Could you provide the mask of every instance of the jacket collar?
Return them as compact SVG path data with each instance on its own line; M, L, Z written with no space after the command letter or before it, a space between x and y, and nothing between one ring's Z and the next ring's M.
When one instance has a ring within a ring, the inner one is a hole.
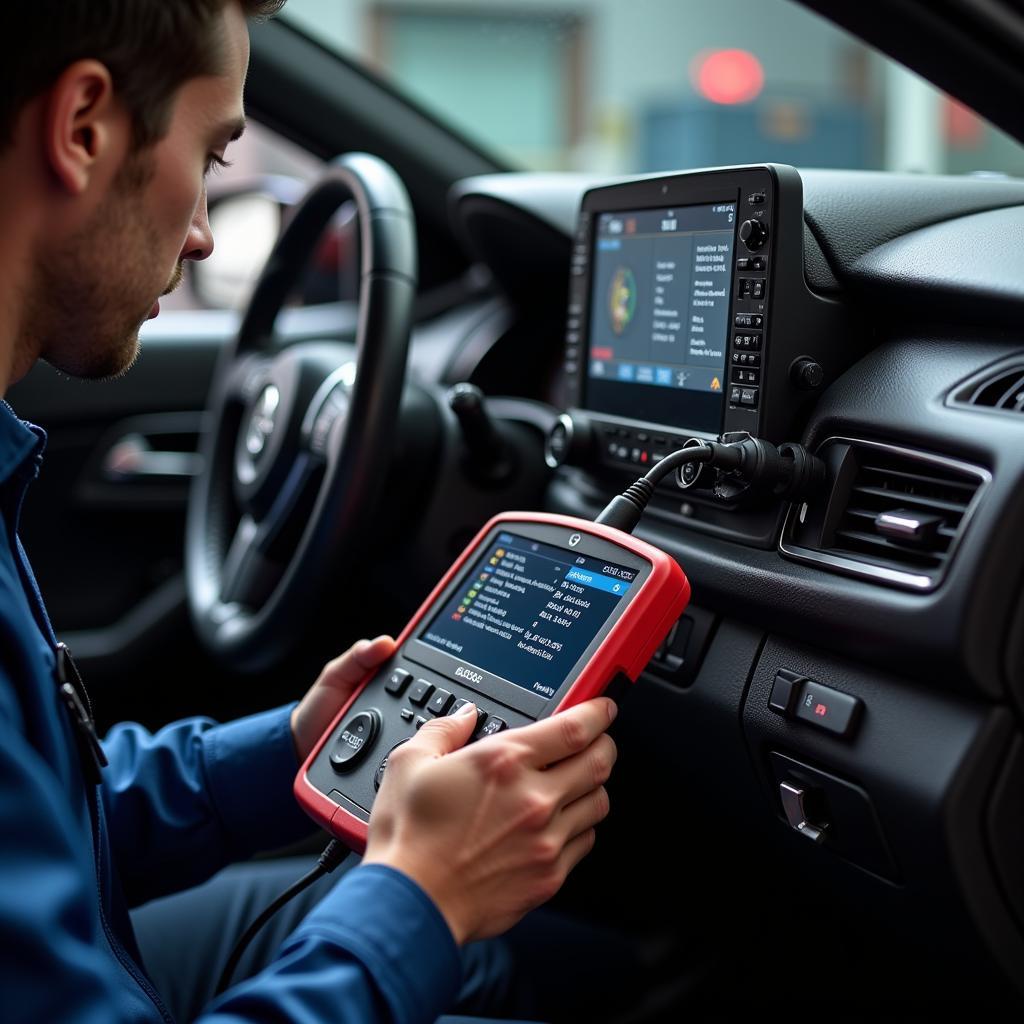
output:
M45 432L40 428L18 418L8 403L0 399L0 486L4 485L13 477L22 475L28 468L33 476L37 474L46 439Z

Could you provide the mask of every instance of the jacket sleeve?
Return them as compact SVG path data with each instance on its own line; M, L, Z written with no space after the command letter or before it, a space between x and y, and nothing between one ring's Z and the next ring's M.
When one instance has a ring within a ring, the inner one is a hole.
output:
M346 874L283 944L276 960L260 974L228 991L210 1006L201 1024L242 1024L250 1021L279 1020L297 1024L318 1024L327 1020L341 1024L366 1024L387 1020L397 1024L429 1024L453 1004L461 981L461 960L451 932L437 908L418 886L400 872L380 865L364 865Z
M96 877L86 823L80 820L53 771L0 710L0 950L0 980L5 1024L60 1020L73 1024L125 1024L154 1018L154 1008L141 989L124 985L115 957L110 954L96 891ZM452 1003L460 978L460 963L453 940L439 912L421 890L402 874L383 867L365 866L350 873L288 939L269 969L224 994L195 1024L312 1024L326 1019L344 1024L429 1024Z
M115 861L130 906L198 884L225 865L262 851L282 847L311 833L313 826L294 801L292 785L298 766L290 728L290 706L219 725L208 719L184 719L153 734L131 722L113 727L103 744L110 763L101 786Z

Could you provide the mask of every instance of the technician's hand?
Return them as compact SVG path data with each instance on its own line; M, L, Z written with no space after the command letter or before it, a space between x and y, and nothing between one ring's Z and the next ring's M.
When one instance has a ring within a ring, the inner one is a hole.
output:
M616 758L615 743L604 733L617 713L613 702L601 697L525 727L503 732L465 748L478 719L472 704L454 716L433 720L389 756L387 771L372 812L364 863L381 863L403 871L423 888L442 912L458 944L503 933L530 910L554 896L571 870L594 846L594 826L608 814L608 796L604 786Z
M350 697L364 676L393 655L396 645L390 636L382 636L372 640L359 640L348 651L327 664L316 681L293 712L291 718L291 728L296 750L300 761L304 761L342 707Z

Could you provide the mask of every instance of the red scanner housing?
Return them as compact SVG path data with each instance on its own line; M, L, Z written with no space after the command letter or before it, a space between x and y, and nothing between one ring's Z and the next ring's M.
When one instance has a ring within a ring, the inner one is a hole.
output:
M368 836L369 800L350 799L343 789L345 778L340 776L335 790L334 775L325 768L328 748L335 742L341 725L360 710L369 686L377 686L408 645L413 643L451 593L450 589L499 532L550 526L549 534L565 533L567 554L575 536L605 542L600 551L607 552L610 543L634 563L646 566L637 587L585 662L576 666L574 680L536 714L507 712L501 700L478 697L465 686L463 696L480 706L489 705L520 725L545 717L602 694L614 679L623 675L634 683L690 600L690 584L676 560L646 542L618 530L574 517L535 512L511 512L498 515L487 523L440 580L398 637L395 658L367 674L298 771L294 785L295 798L314 821L358 852L364 851ZM397 710L387 719L392 741L395 734ZM415 734L411 725L400 743ZM454 680L445 684L457 690L460 684ZM377 765L378 783L384 768ZM384 698L374 703L390 707ZM577 538L574 543L586 546L586 542Z

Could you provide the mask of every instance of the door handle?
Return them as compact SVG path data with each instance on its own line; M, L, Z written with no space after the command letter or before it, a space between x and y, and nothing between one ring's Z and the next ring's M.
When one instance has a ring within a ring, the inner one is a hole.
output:
M103 475L109 480L117 482L128 482L142 479L165 478L188 479L201 473L203 463L202 456L195 452L163 451L153 449L146 437L140 434L134 433L125 436L109 449L103 460Z

